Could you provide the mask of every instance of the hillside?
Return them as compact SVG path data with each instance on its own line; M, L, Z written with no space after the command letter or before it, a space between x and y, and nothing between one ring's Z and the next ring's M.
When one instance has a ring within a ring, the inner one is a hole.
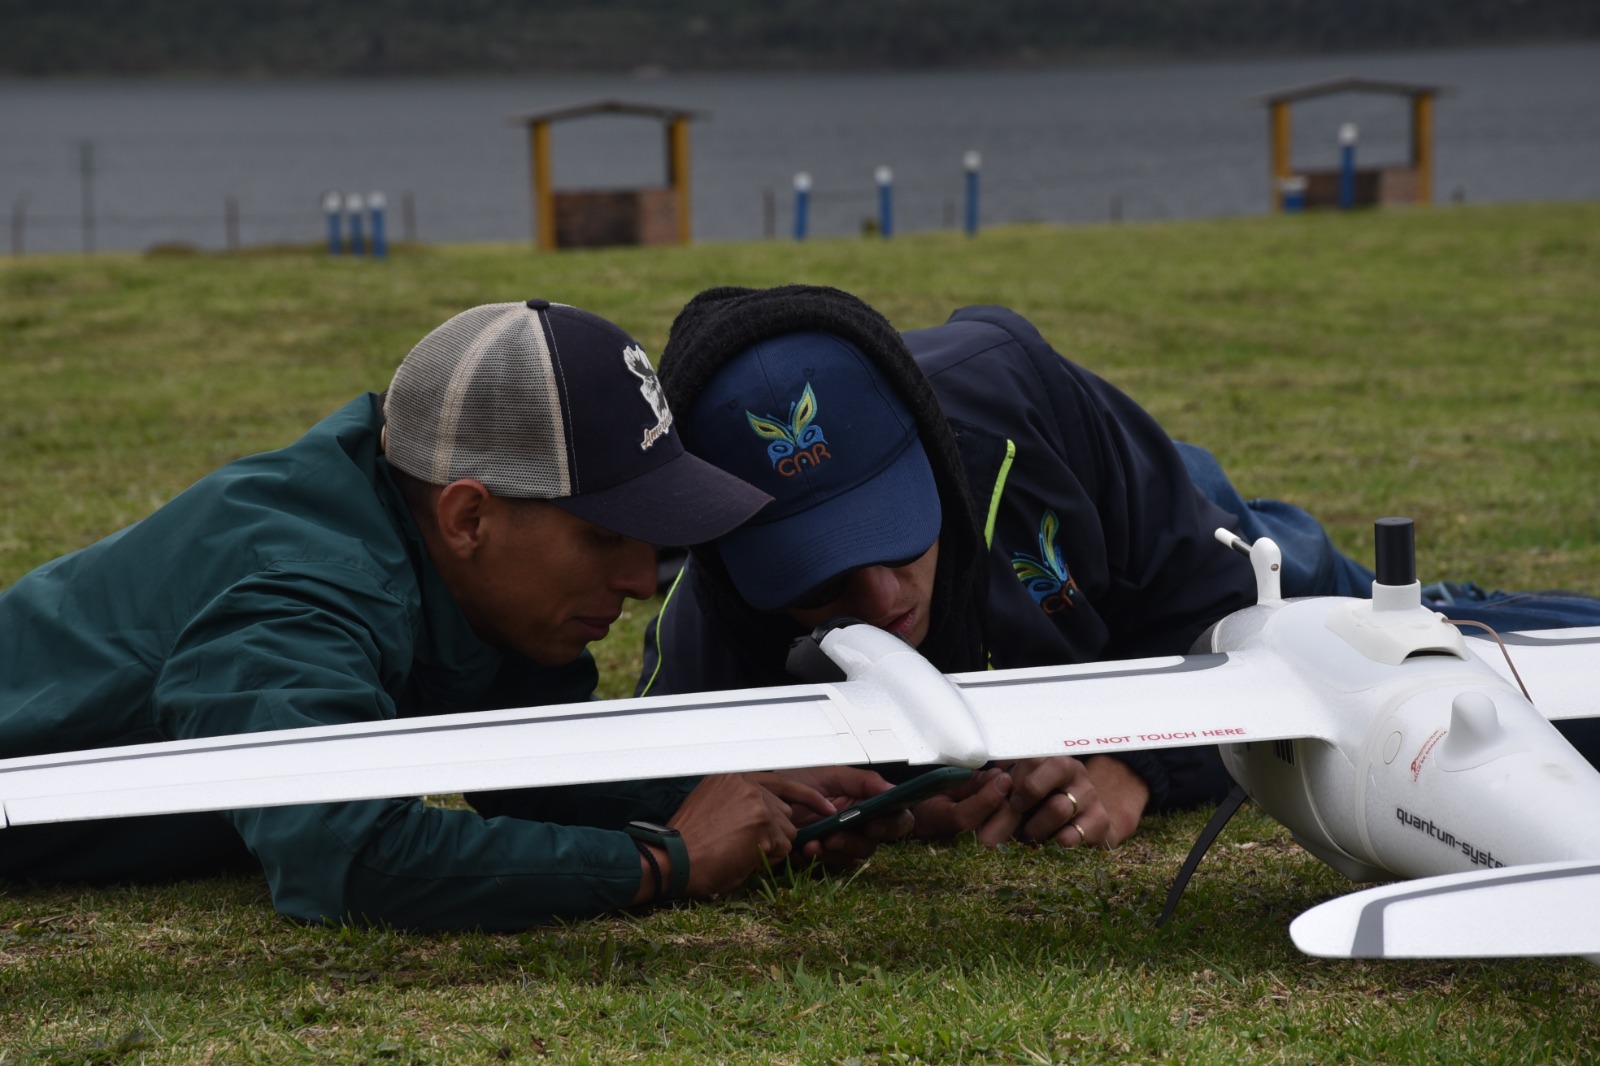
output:
M880 0L851 4L814 0L684 0L670 4L640 0L589 0L581 5L554 0L245 0L0 0L0 76L293 76L493 74L693 70L1031 65L1129 57L1262 54L1559 40L1600 36L1600 6L1587 0L988 0Z

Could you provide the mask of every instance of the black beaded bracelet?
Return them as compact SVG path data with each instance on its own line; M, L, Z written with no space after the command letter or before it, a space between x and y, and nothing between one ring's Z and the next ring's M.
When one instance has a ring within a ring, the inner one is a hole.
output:
M647 861L652 875L654 886L654 893L652 900L660 901L664 895L665 887L662 872L658 861L651 846L642 840L635 838L634 842L638 851Z

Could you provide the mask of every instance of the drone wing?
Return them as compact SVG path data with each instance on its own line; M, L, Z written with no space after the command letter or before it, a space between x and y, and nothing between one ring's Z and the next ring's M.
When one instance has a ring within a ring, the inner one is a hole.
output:
M294 729L36 756L0 762L0 825L372 798L862 762L867 758L855 736L861 717L840 694L816 685L671 697L656 697Z
M1333 739L1323 702L1305 692L1304 682L1271 656L1234 652L950 675L983 731L992 758L1016 758L1299 738Z
M1504 655L1489 636L1477 637L1472 629L1463 630L1473 639L1472 647L1481 658L1514 684L1520 676L1535 707L1551 720L1600 716L1600 626L1510 633L1500 635L1506 649ZM1515 675L1510 664L1515 664Z
M1291 922L1290 934L1299 950L1314 956L1349 958L1441 958L1581 955L1600 962L1600 916L1593 904L1600 887L1600 862L1568 861L1471 871L1383 885L1339 897L1307 910Z
M0 760L0 825L814 766L889 762L979 764L991 759L1323 735L1289 673L1264 657L1208 655L946 676L898 640L869 626L853 626L839 640L868 667L838 683L645 698L295 729Z

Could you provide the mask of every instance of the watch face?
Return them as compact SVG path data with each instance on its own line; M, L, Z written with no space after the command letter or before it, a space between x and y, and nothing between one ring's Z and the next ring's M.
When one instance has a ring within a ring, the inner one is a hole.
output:
M651 822L639 820L628 823L629 827L638 829L644 832L666 836L678 836L678 831L674 828Z

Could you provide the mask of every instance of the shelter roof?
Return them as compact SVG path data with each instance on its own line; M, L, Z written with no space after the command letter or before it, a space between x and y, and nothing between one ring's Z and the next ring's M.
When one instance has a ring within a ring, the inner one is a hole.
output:
M654 118L664 122L669 122L684 119L692 120L705 117L706 113L660 105L626 101L615 99L604 99L585 103L570 105L513 116L512 121L526 125L542 122L551 122L584 117L597 114L615 114Z
M1344 77L1275 92L1261 98L1262 103L1292 102L1329 95L1351 92L1381 93L1414 97L1450 94L1453 87L1355 77Z

